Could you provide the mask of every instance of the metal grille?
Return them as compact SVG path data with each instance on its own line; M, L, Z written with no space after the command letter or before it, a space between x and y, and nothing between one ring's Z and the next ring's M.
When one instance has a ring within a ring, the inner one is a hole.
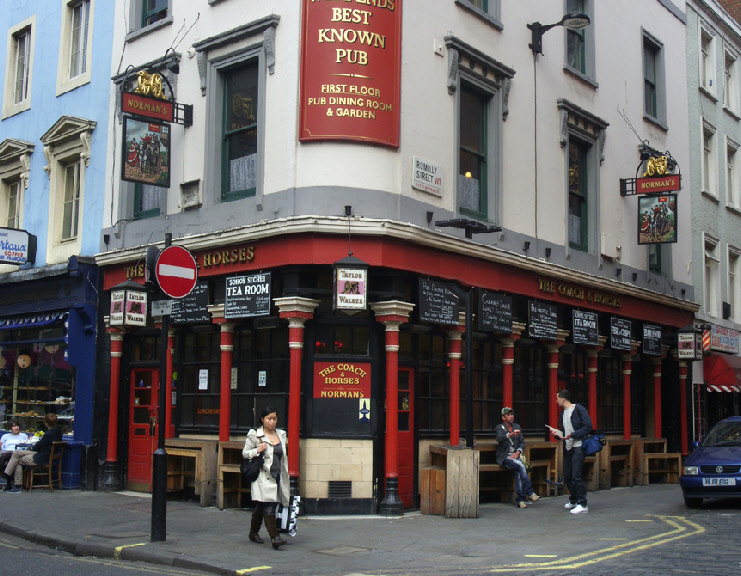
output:
M352 481L329 481L329 498L352 498Z
M733 474L738 473L741 468L741 466L737 465L722 465L722 472L718 472L717 466L701 466L700 469L703 474L707 474L711 475L716 474Z

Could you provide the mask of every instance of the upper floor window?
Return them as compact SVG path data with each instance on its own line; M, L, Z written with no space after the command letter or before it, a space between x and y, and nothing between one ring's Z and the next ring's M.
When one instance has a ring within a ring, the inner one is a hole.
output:
M726 51L724 58L724 79L723 104L726 109L737 114L738 108L737 104L738 96L738 86L736 57L730 52Z
M645 118L666 127L665 83L664 70L664 55L663 45L644 29L643 39L644 114Z
M36 22L36 15L8 29L8 39L4 85L2 118L14 115L30 108L34 49Z
M146 184L136 183L134 186L134 219L140 219L152 217L160 215L160 195L161 187Z
M67 92L82 85L90 82L91 77L93 13L95 0L62 0L63 10L63 16L61 26L57 75L57 95Z
M704 290L703 301L705 313L711 316L718 316L718 312L720 300L720 263L718 255L718 240L711 237L705 233L704 238L704 279L703 286Z
M649 271L658 274L662 274L662 263L661 244L649 244L648 247L648 267Z
M738 306L741 301L741 287L738 282L739 275L741 272L741 250L740 250L729 245L728 252L728 303L730 306L730 318L737 321L740 319Z
M71 28L70 49L69 77L72 78L85 72L87 64L86 60L87 50L87 35L89 23L90 11L90 4L89 0L84 0L75 4L71 7L72 29Z
M127 42L132 41L138 38L164 26L172 24L173 20L172 11L172 4L173 0L130 0L128 12L129 16L130 29L125 38Z
M738 155L739 144L729 139L728 138L726 149L726 180L727 204L732 207L739 208L739 192Z
M702 170L702 191L705 193L715 197L717 196L716 181L716 143L715 145L716 133L715 128L703 120L703 147Z
M30 66L31 30L26 30L15 36L15 72L14 95L14 103L18 104L28 97Z
M462 84L460 92L459 153L458 190L459 206L462 212L466 212L486 218L487 214L487 110L489 98L482 94Z
M65 177L63 196L63 217L61 239L66 240L76 238L78 234L79 218L80 186L80 161L78 160L69 164L64 167Z
M714 93L715 59L715 40L713 35L701 25L700 28L700 50L699 73L700 86L709 92Z
M142 0L141 21L141 27L145 27L162 20L166 18L168 14L168 0Z
M455 0L456 4L483 19L496 29L501 30L503 27L500 20L500 6L501 0Z
M594 33L594 15L593 0L565 0L564 13L578 12L587 13L592 21L591 25L578 30L565 29L566 39L566 46L565 69L596 85L595 78Z
M19 229L23 223L23 213L24 191L27 187L30 174L31 155L35 145L18 140L8 139L0 143L0 221L4 227Z
M20 212L21 184L20 180L8 184L7 213L7 220L6 227L16 229L20 228Z
M579 250L587 250L588 246L588 188L587 147L577 141L569 140L569 169L568 230L570 246Z

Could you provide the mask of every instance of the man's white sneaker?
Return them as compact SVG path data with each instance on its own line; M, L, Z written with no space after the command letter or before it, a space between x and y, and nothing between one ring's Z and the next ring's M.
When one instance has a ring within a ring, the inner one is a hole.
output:
M570 510L576 508L577 505L570 502L567 502L564 506L564 508Z
M579 504L570 511L571 514L575 514L588 513L588 507Z

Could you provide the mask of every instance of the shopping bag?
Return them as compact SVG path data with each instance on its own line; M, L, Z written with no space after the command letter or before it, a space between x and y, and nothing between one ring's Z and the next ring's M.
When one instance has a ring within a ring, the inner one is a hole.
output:
M285 506L279 504L276 513L276 518L278 521L279 527L279 531L283 533L287 533L293 538L297 533L297 518L299 513L300 503L300 496L295 496L291 497L289 505Z

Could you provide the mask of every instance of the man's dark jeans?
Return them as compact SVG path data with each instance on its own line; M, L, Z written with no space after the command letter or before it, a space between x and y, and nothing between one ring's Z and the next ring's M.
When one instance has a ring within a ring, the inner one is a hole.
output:
M564 446L564 482L569 490L570 494L569 499L572 504L579 504L585 507L587 506L587 492L582 477L582 471L585 456L581 447L574 447L570 450L566 450Z

